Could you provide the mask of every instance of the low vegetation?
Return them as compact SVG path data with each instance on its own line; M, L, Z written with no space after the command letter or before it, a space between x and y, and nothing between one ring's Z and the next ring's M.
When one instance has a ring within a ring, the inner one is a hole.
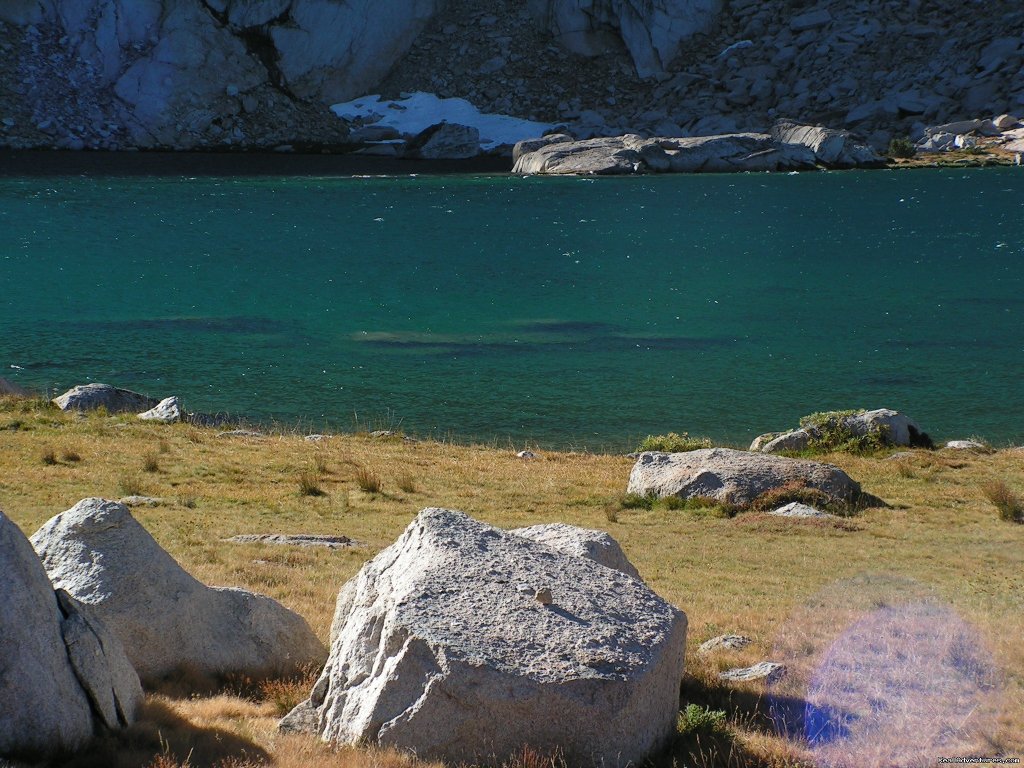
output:
M863 414L864 410L845 410L843 411L817 412L800 418L800 427L811 432L810 451L816 453L842 452L847 453L873 453L885 449L887 445L885 428L880 426L873 427L863 434L856 434L846 422L847 417Z
M707 437L691 437L685 431L681 434L671 432L663 435L649 435L637 446L637 452L653 451L666 452L686 452L714 447L711 439Z
M1024 499L1009 488L1005 482L997 480L988 482L982 486L982 491L985 497L996 507L1000 519L1011 522L1024 523Z
M1024 452L1003 449L991 454L913 450L893 462L886 454L830 453L819 457L842 468L890 507L867 509L844 527L776 518L702 501L662 500L622 495L633 461L623 456L546 452L542 461L525 462L509 450L447 442L384 440L363 436L334 436L316 445L284 430L256 439L217 439L214 431L190 425L151 425L123 416L91 415L82 419L57 412L44 402L0 398L0 467L0 508L27 533L86 496L151 495L165 500L160 506L135 508L132 513L183 566L205 583L238 586L267 594L302 614L326 643L338 588L380 549L392 543L422 507L454 507L505 529L556 521L610 531L650 586L688 614L687 662L677 739L646 768L809 768L820 763L803 730L777 726L779 698L768 695L763 683L726 684L717 678L723 669L773 658L784 647L808 663L824 657L837 634L868 608L897 604L915 589L925 591L973 627L999 671L999 707L979 720L983 727L962 754L1024 756L1024 611L1023 527L999 519L1020 519L1021 500L1013 489L1024 488ZM149 693L142 723L66 763L81 768L304 766L335 768L451 768L392 751L325 745L316 739L277 733L278 716L307 692L314 671L307 678L252 687L235 686L195 697L171 690ZM236 534L275 532L347 535L366 546L332 550L223 542ZM724 632L748 635L755 641L743 650L701 655L698 644ZM526 751L503 768L560 768L559 757ZM85 461L41 462L45 448L81 446ZM895 577L891 585L871 593L862 581L881 572ZM302 495L297 485L305 471L324 495ZM153 450L159 457L159 472L141 472L140 458ZM913 659L921 648L896 645L896 651ZM853 723L869 722L872 710L866 708ZM987 489L996 477L1003 488Z

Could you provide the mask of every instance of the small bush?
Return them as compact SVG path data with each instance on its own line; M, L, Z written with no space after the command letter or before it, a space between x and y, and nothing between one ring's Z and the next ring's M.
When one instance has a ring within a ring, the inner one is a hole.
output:
M58 463L56 453L52 448L45 448L41 454L41 462L45 465L55 465Z
M638 452L655 451L672 453L685 452L701 449L711 448L713 444L709 437L691 437L685 432L681 434L671 432L664 435L648 435L640 444L637 449Z
M154 473L159 471L159 463L157 454L149 452L142 457L142 468L144 472Z
M913 158L916 154L916 147L909 138L903 137L901 138L894 138L889 142L888 153L889 157L896 158L904 158L902 159Z
M359 488L365 492L370 493L380 493L383 489L383 482L380 476L368 469L362 467L357 470L355 479Z
M653 494L644 495L633 493L626 493L619 501L619 506L623 509L644 509L649 510L653 509L656 499Z
M324 496L325 492L320 484L320 475L313 471L303 471L299 477L299 493L303 496Z
M982 491L985 496L997 509L1000 519L1010 522L1024 523L1024 499L1015 493L1002 481L992 481L982 486Z
M66 449L62 451L61 457L64 462L75 463L82 461L82 457L76 450L70 449Z
M884 427L874 427L864 434L856 434L847 422L847 418L865 413L864 409L813 413L800 419L800 427L811 433L810 449L815 452L871 453L882 449L888 444L887 433Z
M721 733L726 730L726 712L722 710L713 710L708 707L702 707L696 704L689 704L680 715L677 728L677 732L681 735Z

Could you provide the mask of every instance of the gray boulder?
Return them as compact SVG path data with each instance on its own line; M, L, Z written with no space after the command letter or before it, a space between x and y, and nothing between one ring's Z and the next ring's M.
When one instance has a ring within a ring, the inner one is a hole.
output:
M659 748L674 732L686 634L686 615L660 599L639 580L593 562L470 519L464 513L440 509L424 509L395 543L371 560L339 593L330 659L309 698L282 721L282 729L312 729L325 740L413 749L419 758L500 764L528 745L542 752L560 749L570 764L626 765Z
M125 505L91 497L51 519L32 536L32 542L53 584L88 606L120 640L139 675L145 680L154 680L185 667L213 676L239 672L253 677L290 674L324 659L323 647L302 618L270 598L239 589L206 587L184 571L132 516Z
M817 509L811 506L798 502L791 502L767 513L770 515L782 517L803 518L831 518L836 516Z
M731 634L727 634L712 638L701 644L698 648L698 652L705 654L721 650L740 650L751 644L753 640L747 636Z
M786 433L769 433L755 438L749 450L770 453L786 451L801 451L812 447L816 441L826 438L829 433L840 430L854 437L876 435L882 445L900 446L933 447L930 438L912 419L894 410L883 408L849 414L825 414L823 418L813 423L807 423L801 428Z
M73 387L51 401L62 410L67 411L73 410L84 411L104 408L110 413L138 413L157 406L158 400L136 392L100 383L91 383Z
M638 571L629 561L618 542L607 532L583 528L561 523L537 525L523 528L513 529L510 533L541 543L570 555L586 558L635 578L640 579Z
M734 682L745 682L765 679L770 683L776 682L786 674L786 668L783 664L767 661L762 661L752 666L744 668L735 668L724 671L718 675L719 679Z
M453 160L473 158L480 154L480 133L476 127L444 122L440 122L427 128L410 140L406 148L405 157L436 160L441 159Z
M530 175L537 174L572 175L576 174L619 175L636 173L644 165L639 153L634 149L626 147L622 139L617 137L603 137L579 141L547 143L532 151L521 154L514 164L513 173Z
M78 749L105 727L114 728L133 723L142 695L138 679L119 644L87 610L63 594L56 593L26 536L0 511L0 661L0 757Z
M640 455L631 472L626 492L641 495L653 494L658 497L677 496L684 498L702 497L739 505L748 505L765 492L793 484L818 489L839 503L848 503L860 497L860 486L840 469L828 464L723 448L711 448L682 453L645 452Z
M765 453L775 453L787 451L797 452L806 450L810 447L812 436L810 432L802 429L780 434L773 433L770 439L762 440L763 436L755 439L751 446L750 451L758 450Z
M539 138L524 140L516 143L513 148L512 154L513 164L517 163L520 157L535 151L550 144L572 142L574 137L565 134L549 134Z
M151 421L168 424L178 422L183 419L184 412L179 397L173 396L161 401L151 409L138 415L139 420Z

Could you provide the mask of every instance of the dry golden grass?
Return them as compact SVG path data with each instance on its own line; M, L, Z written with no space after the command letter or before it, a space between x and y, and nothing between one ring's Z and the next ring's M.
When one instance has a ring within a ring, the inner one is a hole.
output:
M539 460L524 462L508 449L337 435L314 445L297 435L275 434L262 438L217 438L215 432L188 425L148 425L123 417L65 415L37 402L0 398L0 508L29 534L50 517L88 496L121 497L127 479L167 503L132 513L183 566L205 583L239 586L268 594L303 615L326 642L337 590L364 562L393 541L422 507L449 506L504 528L559 521L610 531L654 590L687 612L690 626L682 704L695 703L728 712L728 733L681 739L656 765L769 768L811 765L815 755L804 737L777 733L764 684L725 685L716 678L720 670L788 654L795 671L776 693L806 699L809 671L818 668L831 646L869 611L921 595L959 617L974 632L997 673L998 690L972 722L969 745L978 754L1024 755L1024 526L1003 523L980 489L993 480L1024 488L1024 451L1003 450L990 455L917 451L903 458L832 455L823 458L842 467L890 507L868 510L838 523L784 521L746 512L731 518L696 509L631 509L618 506L633 462L622 456L545 452ZM329 747L314 740L280 735L273 729L280 712L301 693L305 684L286 683L211 698L181 699L150 695L145 720L128 734L100 746L84 765L145 765L161 758L169 767L257 764L422 768L429 765L395 753ZM949 646L933 643L919 626L884 626L891 637L858 660L876 675L891 674L881 661L899 653L956 656ZM366 546L334 551L224 542L236 533L343 533ZM859 711L864 740L928 714L893 707L879 720ZM701 658L696 645L725 631L746 634L756 641L744 650ZM87 461L43 464L39 454L49 445L72 445ZM313 466L324 496L301 495L296 480ZM161 469L140 479L139 456L157 452ZM930 687L923 682L916 698L950 694L948 677ZM362 488L360 471L372 471L382 487L373 491ZM545 758L525 755L518 768Z

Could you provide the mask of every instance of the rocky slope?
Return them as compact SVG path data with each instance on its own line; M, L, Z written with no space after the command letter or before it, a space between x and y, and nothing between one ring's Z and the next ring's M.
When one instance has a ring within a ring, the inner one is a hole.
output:
M482 109L564 124L577 136L635 133L680 136L739 130L766 130L779 116L849 128L880 146L893 137L920 134L925 125L1024 111L1024 11L1016 0L969 2L902 0L646 0L354 0L6 0L0 4L0 145L120 149L131 147L273 147L284 143L343 144L348 131L324 106L373 91L392 97L414 89L467 98Z

